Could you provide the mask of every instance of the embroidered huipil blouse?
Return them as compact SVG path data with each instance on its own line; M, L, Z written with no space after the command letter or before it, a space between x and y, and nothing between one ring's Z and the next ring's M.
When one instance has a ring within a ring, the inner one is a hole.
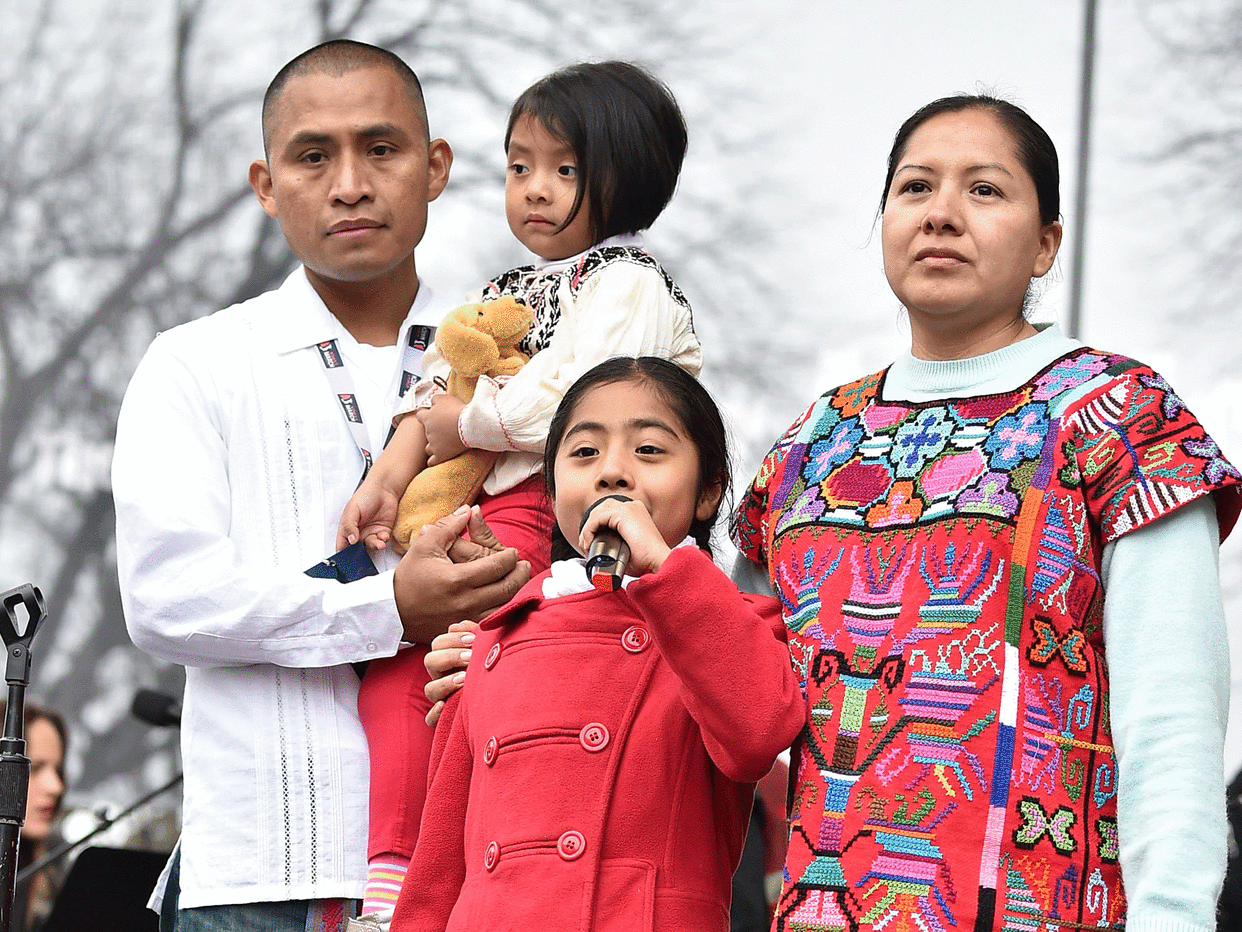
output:
M1104 656L1102 558L1107 545L1204 495L1228 487L1217 500L1222 537L1237 519L1237 473L1159 374L1133 360L1073 345L1013 391L911 402L889 399L882 372L830 391L806 411L769 453L737 516L733 534L744 556L767 567L784 609L794 663L807 700L807 725L795 746L790 845L777 929L1018 929L1120 927L1125 921L1117 822L1118 768L1109 716L1109 678ZM1070 344L1054 333L1032 338L1031 348L1053 339Z

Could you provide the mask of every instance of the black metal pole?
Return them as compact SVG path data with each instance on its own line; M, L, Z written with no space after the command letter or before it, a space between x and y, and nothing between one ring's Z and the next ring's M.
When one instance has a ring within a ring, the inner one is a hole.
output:
M9 932L16 888L15 873L19 855L20 830L25 816L30 770L30 763L25 754L24 727L24 685L9 683L3 735L0 739L0 881L4 894L0 899L0 931Z
M0 932L11 932L20 836L26 810L30 763L25 753L24 726L24 708L25 688L29 681L31 659L30 646L39 626L47 616L41 592L29 583L0 595L3 613L0 617L0 635L5 645L6 662L5 675L8 691L3 734L0 738ZM23 605L28 619L21 631L18 630L16 608Z

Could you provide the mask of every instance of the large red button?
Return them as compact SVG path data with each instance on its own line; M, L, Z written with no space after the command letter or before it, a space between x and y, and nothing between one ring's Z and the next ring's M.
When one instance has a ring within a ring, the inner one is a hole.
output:
M570 830L561 835L557 843L557 850L560 857L567 861L573 861L580 857L585 851L585 840L582 834L575 830Z
M484 662L485 669L489 670L493 668L501 655L502 649L500 644L496 643L491 647L486 656Z
M650 635L646 628L638 625L633 625L626 629L621 638L623 647L631 653L639 653L646 649L650 641Z
M580 742L587 751L594 752L602 751L610 741L610 735L608 729L601 723L589 723L580 730Z
M486 848L484 859L484 865L486 870L490 872L494 870L498 862L500 854L500 850L498 844L493 841Z
M498 751L498 740L493 736L489 737L485 745L483 757L485 764L490 767L494 764Z

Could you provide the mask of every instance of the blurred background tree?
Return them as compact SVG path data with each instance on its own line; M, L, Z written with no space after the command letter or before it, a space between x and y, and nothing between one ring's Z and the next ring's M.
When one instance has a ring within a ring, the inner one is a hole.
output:
M295 266L277 226L256 205L246 181L246 165L261 152L258 114L265 85L283 62L319 41L346 36L389 47L413 63L425 86L434 133L450 138L456 153L450 188L437 204L419 268L437 286L462 295L500 269L525 261L504 224L502 131L510 102L530 81L568 61L620 57L641 61L670 83L691 116L691 147L700 170L715 174L709 195L684 192L653 235L653 247L692 298L703 341L713 348L714 373L730 372L724 392L760 406L782 394L782 375L756 369L745 393L729 390L753 357L778 351L796 359L793 320L752 325L752 309L772 302L752 257L766 242L764 225L746 208L760 179L730 169L749 152L745 121L728 119L748 102L743 84L709 65L716 54L695 4L684 4L673 22L657 0L608 0L573 6L539 0L405 0L309 0L271 5L232 0L181 0L177 2L43 0L6 6L0 17L8 53L0 61L0 222L9 233L0 253L0 541L8 586L31 578L43 589L53 617L38 642L32 692L70 718L76 794L124 800L161 781L177 767L171 734L152 733L128 717L129 702L140 685L180 694L182 671L132 649L125 634L116 580L108 468L117 412L129 375L156 332L273 288ZM743 439L757 454L771 429L757 427ZM150 443L161 443L160 425L150 425Z
M1242 345L1237 338L1237 309L1242 299L1242 167L1242 3L1237 0L1147 0L1139 7L1145 27L1159 45L1165 66L1176 78L1177 100L1160 109L1163 124L1148 141L1141 158L1168 178L1163 184L1171 202L1177 204L1179 221L1173 232L1178 250L1196 258L1177 270L1184 283L1178 310L1197 352L1207 364L1234 370L1242 360Z

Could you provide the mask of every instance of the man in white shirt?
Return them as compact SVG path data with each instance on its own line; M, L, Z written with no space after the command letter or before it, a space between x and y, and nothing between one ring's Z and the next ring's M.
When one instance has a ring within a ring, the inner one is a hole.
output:
M426 333L444 314L416 273L414 251L425 230L427 207L447 182L453 154L444 139L430 139L419 81L402 60L383 50L342 39L316 47L290 62L271 84L263 108L265 159L252 163L249 179L265 212L276 218L301 265L279 289L159 335L134 374L121 410L113 469L119 572L127 626L138 647L187 667L182 731L185 789L175 926L181 932L215 929L338 929L366 883L367 749L357 715L358 676L349 664L394 654L402 641L428 641L456 620L478 617L511 597L530 574L513 550L474 548L459 538L470 517L454 515L420 537L401 561L384 560L379 574L347 584L303 574L334 550L338 516L384 439L399 394L419 377Z

